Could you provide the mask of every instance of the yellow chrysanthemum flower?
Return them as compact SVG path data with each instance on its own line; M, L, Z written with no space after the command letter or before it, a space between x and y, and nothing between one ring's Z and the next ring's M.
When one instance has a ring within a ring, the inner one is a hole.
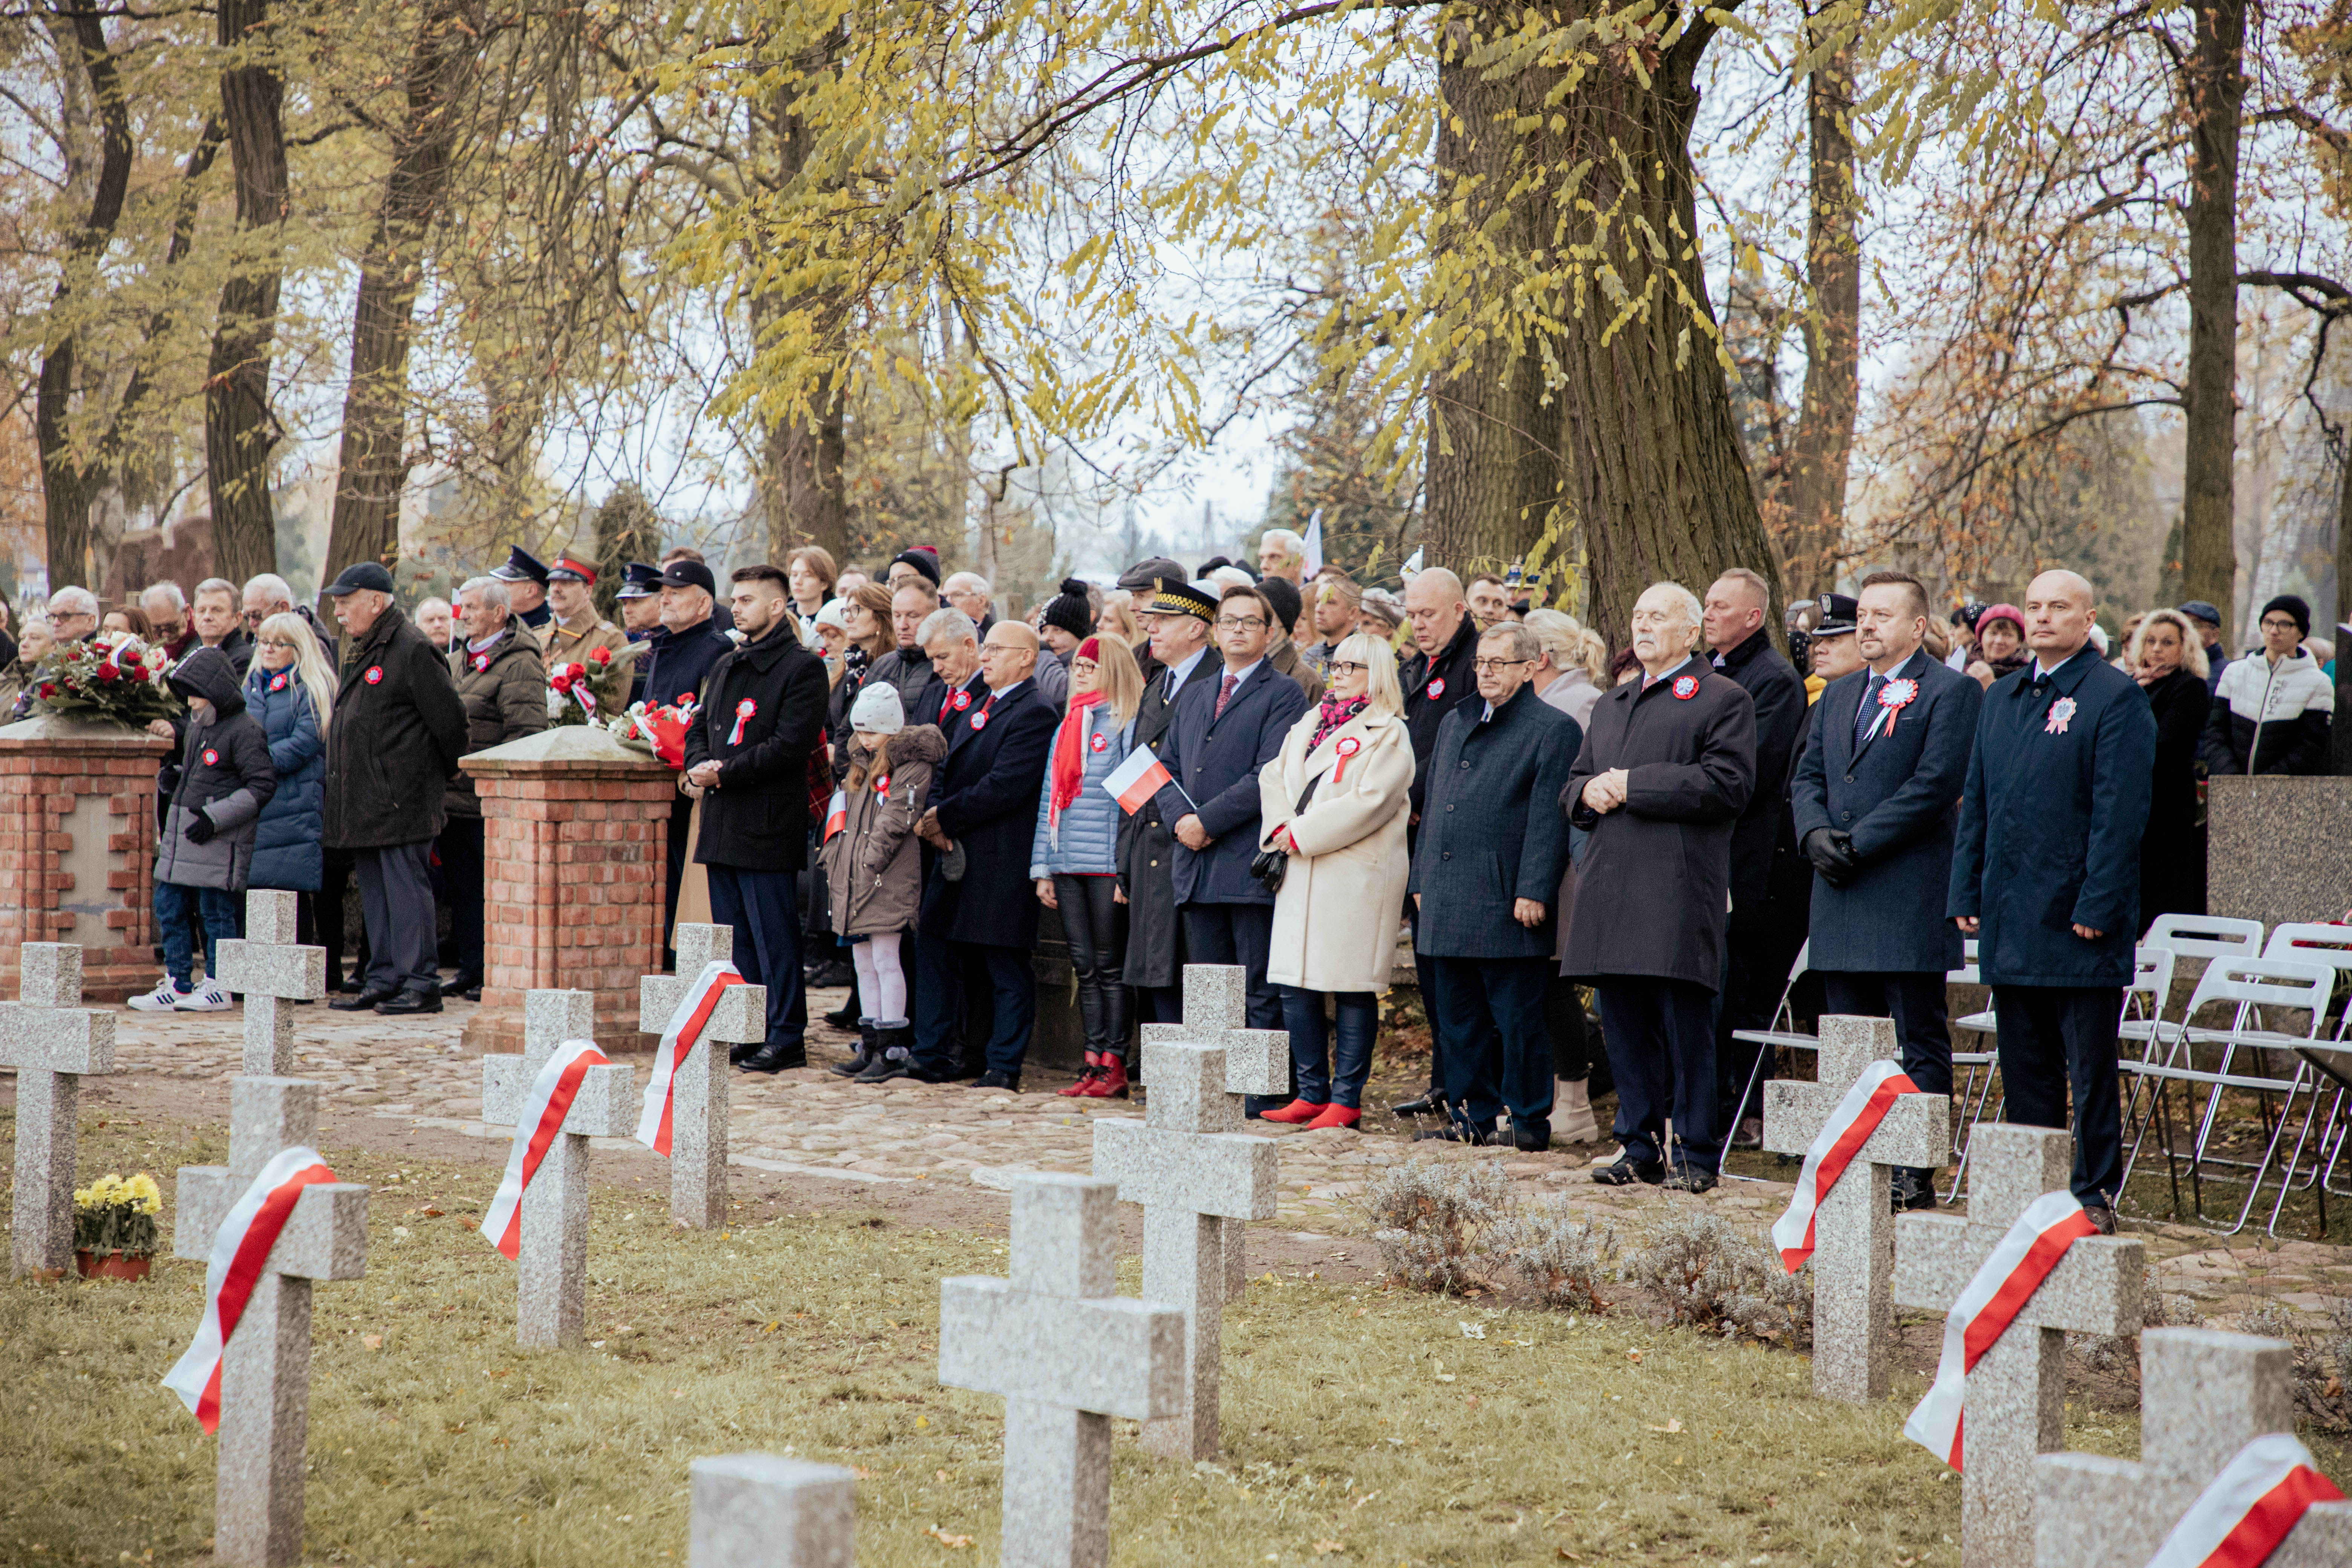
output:
M110 1173L96 1180L90 1189L93 1206L111 1206L122 1198L123 1184L118 1174Z
M130 1178L126 1185L129 1194L142 1204L160 1201L160 1190L152 1175L143 1171Z
M73 1199L77 1208L87 1208L92 1206L92 1188L85 1187L74 1191Z

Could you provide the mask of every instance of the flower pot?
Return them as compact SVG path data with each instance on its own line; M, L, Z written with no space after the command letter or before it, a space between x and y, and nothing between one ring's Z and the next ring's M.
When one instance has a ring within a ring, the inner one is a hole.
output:
M81 1248L75 1253L79 1276L86 1279L100 1278L142 1282L149 1277L152 1260L151 1256L127 1254L115 1249L101 1253Z

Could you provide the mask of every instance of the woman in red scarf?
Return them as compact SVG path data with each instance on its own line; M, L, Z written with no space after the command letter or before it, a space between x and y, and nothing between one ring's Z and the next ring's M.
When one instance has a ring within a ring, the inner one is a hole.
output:
M1076 976L1086 1048L1086 1072L1064 1095L1125 1098L1128 1082L1125 1046L1130 1025L1129 994L1121 978L1127 924L1116 872L1119 805L1100 784L1126 758L1133 742L1132 722L1142 697L1142 674L1130 650L1118 637L1087 637L1075 651L1066 716L1055 738L1041 795L1031 871L1041 904L1058 910Z

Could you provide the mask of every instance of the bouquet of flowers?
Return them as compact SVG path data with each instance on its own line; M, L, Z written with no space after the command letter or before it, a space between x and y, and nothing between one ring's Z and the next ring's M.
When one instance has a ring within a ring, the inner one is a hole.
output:
M114 721L141 730L154 720L170 718L184 707L167 682L169 662L161 649L150 647L132 636L102 634L90 641L62 644L37 662L31 680L35 711L83 720Z
M652 755L676 772L684 768L684 736L697 715L697 705L690 700L676 705L638 702L607 722L606 729L625 744Z
M161 1208L160 1192L152 1175L142 1172L126 1180L111 1173L74 1193L75 1215L74 1245L77 1250L101 1255L117 1254L129 1258L152 1258L158 1246L157 1216Z
M603 647L593 648L584 659L551 665L549 674L548 715L552 725L574 725L604 722L607 715L619 713L626 705L635 663L641 650L651 645L636 642L616 653Z

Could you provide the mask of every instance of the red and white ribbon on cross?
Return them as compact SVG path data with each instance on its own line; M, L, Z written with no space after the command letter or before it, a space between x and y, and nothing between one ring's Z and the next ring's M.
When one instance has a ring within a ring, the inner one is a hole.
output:
M2345 1494L2315 1468L2310 1452L2290 1435L2276 1432L2255 1438L2242 1449L2204 1490L2171 1531L2147 1568L2258 1568L2294 1530L2305 1513L2316 1503L2342 1500Z
M746 984L739 970L730 963L715 961L708 963L671 1013L656 1055L635 1140L666 1157L672 1152L672 1113L676 1074L692 1051L699 1046L712 1013L725 989Z
M1789 1207L1771 1227L1771 1240L1788 1274L1799 1272L1815 1250L1815 1217L1818 1207L1869 1140L1900 1095L1920 1092L1895 1062L1873 1060L1843 1096L1808 1148Z
M2098 1230L2070 1191L2046 1193L2026 1207L1959 1295L1948 1315L1935 1384L1907 1419L1902 1434L1929 1449L1957 1471L1962 1468L1962 1421L1967 1373L1997 1342L2074 1242Z
M607 1057L589 1041L576 1040L562 1044L544 1064L530 1088L516 1127L511 1151L499 1187L488 1208L480 1231L505 1257L519 1260L521 1231L520 1206L523 1194L560 1131L589 1067L609 1065Z
M268 1162L228 1213L215 1236L208 1258L203 1315L191 1345L163 1381L191 1410L206 1434L215 1433L219 1427L222 1367L225 1350L261 1279L269 1256L306 1185L335 1183L335 1175L314 1149L299 1146L283 1149Z

